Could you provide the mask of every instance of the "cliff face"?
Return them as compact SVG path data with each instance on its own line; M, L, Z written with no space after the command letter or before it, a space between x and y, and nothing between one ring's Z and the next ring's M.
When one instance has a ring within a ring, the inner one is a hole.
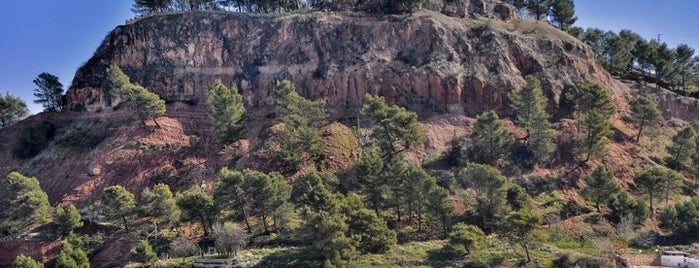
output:
M594 80L608 86L612 84L610 77L594 60L592 54L582 43L542 22L514 20L509 6L476 0L471 0L458 5L445 5L429 2L425 6L442 12L424 10L412 15L382 16L353 13L318 12L271 16L265 15L211 13L174 14L145 18L117 28L108 35L93 57L77 72L68 94L69 107L73 110L97 111L114 105L105 86L105 69L111 64L117 64L136 82L157 93L169 102L199 103L204 99L209 87L218 79L237 85L245 97L248 109L263 108L271 103L271 90L276 80L291 79L302 94L311 98L326 98L335 118L354 117L366 93L383 95L390 101L407 107L424 115L447 113L465 113L469 115L492 109L507 113L509 108L506 94L524 84L523 76L531 74L540 78L554 108L558 102L564 87L578 80Z

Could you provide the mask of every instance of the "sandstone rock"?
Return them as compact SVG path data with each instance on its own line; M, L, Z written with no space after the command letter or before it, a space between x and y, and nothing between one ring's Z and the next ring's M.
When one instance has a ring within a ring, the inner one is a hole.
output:
M590 50L577 40L543 22L517 21L506 23L497 19L483 18L464 20L432 14L429 10L408 16L383 16L319 12L277 15L206 13L175 14L150 17L117 28L109 34L92 58L79 69L67 94L71 110L97 111L116 104L106 86L105 71L110 64L117 64L137 83L147 87L169 102L201 103L212 84L218 79L238 87L247 101L247 107L265 109L271 104L271 90L276 80L289 79L296 84L301 94L314 99L326 98L334 119L355 116L366 93L384 95L388 101L408 107L424 116L450 112L473 114L492 109L506 114L509 110L507 93L524 85L523 77L530 74L540 77L553 109L557 105L563 88L577 80L593 80L608 85L612 79L595 61ZM490 1L480 0L449 1L445 8L453 4L459 13L481 14L481 10L494 7Z

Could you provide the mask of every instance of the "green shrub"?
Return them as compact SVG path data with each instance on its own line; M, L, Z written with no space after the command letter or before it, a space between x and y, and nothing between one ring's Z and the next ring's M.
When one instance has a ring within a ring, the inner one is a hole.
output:
M56 140L56 144L63 147L79 148L84 149L91 149L98 145L101 142L102 138L97 135L91 133L89 129L81 127L73 127L67 134L61 137Z
M13 155L18 158L23 159L34 157L47 147L48 143L52 140L56 133L56 126L49 122L44 121L39 124L28 127L23 130L19 140L13 150Z

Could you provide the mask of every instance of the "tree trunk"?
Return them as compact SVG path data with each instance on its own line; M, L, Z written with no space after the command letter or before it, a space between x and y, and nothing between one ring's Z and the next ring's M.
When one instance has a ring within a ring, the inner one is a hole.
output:
M530 263L531 261L531 260L528 248L527 242L523 242L523 244L525 251L527 259L527 263Z
M122 219L125 230L128 234L129 231L128 225L127 223L126 216L122 216Z
M642 131L644 127L645 121L645 116L641 121L639 125L639 129L635 140L637 144L638 143L639 143Z
M654 214L653 199L653 193L651 189L649 187L649 204L651 216L651 218L654 218Z

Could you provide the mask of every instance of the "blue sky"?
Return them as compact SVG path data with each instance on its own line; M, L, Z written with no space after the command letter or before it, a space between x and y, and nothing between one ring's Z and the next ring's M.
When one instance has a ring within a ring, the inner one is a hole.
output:
M33 113L41 111L41 107L33 103L33 79L42 72L48 72L58 76L67 90L77 68L90 58L107 33L133 15L130 9L132 0L35 0L31 1L13 0L0 0L0 94L9 93L23 98ZM576 13L580 20L575 24L584 28L596 27L617 32L622 29L631 29L645 38L656 38L659 33L661 40L673 46L679 43L684 43L699 49L699 18L694 14L699 8L699 1L695 0L576 0Z

